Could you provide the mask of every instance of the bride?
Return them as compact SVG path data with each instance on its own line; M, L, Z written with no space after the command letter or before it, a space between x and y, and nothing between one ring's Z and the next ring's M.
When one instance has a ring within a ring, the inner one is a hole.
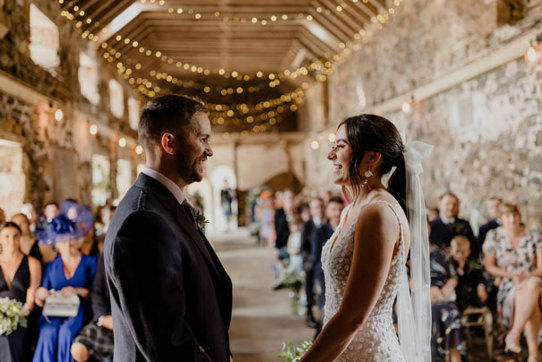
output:
M431 314L429 292L429 259L424 201L419 180L422 159L430 153L432 147L419 142L404 146L399 132L391 122L379 116L367 114L346 119L337 128L335 143L328 156L334 167L333 182L344 187L352 199L352 203L343 211L340 224L324 247L322 257L326 288L325 292L324 327L301 361L430 361L430 340ZM399 340L393 326L392 311L397 294L398 298ZM405 263L410 249L412 294L411 298ZM390 176L387 188L382 179Z

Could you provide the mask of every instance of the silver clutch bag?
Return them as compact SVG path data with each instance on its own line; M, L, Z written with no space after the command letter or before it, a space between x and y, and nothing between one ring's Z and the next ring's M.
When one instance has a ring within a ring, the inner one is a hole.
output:
M42 312L45 317L55 317L68 318L75 317L79 311L80 301L78 296L74 295L67 297L63 295L60 291L55 291L46 298L44 307Z

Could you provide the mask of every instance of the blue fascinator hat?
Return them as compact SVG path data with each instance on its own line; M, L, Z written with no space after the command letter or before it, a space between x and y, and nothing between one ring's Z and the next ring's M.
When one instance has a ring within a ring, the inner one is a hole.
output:
M70 242L85 237L91 231L93 224L93 217L90 209L71 200L67 200L60 205L61 213L52 220L51 223L42 223L36 232L36 236L41 244L51 245L60 242Z

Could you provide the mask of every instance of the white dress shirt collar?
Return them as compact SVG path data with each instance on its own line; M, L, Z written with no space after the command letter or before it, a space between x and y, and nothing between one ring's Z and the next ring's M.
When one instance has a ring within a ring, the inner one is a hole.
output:
M450 219L444 216L445 215L440 215L440 217L443 223L446 224L450 224L455 222L455 217Z
M167 177L159 172L147 167L142 170L142 173L156 180L165 186L173 195L180 205L186 199L182 190L177 184Z

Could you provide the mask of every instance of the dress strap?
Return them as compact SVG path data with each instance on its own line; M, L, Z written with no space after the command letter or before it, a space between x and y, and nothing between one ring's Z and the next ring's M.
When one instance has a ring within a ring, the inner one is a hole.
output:
M390 202L383 200L377 200L373 202L370 204L381 203L387 205L392 211L396 217L400 227L400 237L399 246L401 253L402 251L403 260L405 260L406 254L405 256L404 243L403 241L404 237L403 226L400 219L398 214L395 208Z

